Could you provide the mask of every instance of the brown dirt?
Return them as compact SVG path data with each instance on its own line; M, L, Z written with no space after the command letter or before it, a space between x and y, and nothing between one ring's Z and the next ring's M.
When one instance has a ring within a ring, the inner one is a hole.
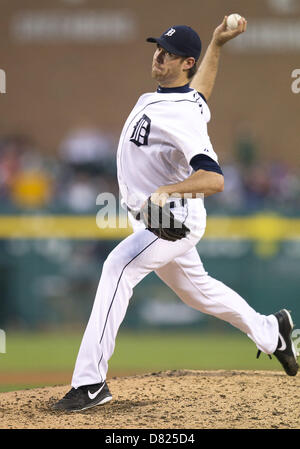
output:
M55 372L57 371L49 372L40 371L42 372L35 371L37 372L28 371L30 372L10 372L0 373L0 385L23 385L37 384L41 385L60 384L64 384L70 381L71 377L70 371L64 372Z
M37 429L51 428L60 429L219 429L233 428L238 429L266 429L279 428L298 429L300 425L300 376L290 377L281 372L259 371L207 371L177 370L125 377L110 378L108 384L113 397L112 402L78 413L51 412L51 405L58 400L69 390L70 386L59 386L4 393L0 393L0 428Z

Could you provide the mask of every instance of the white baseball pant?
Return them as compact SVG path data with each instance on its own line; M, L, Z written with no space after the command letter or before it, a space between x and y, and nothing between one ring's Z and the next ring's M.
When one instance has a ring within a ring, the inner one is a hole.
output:
M148 274L153 271L188 305L202 312L216 317L228 322L248 335L260 350L268 354L273 353L276 349L278 341L278 322L274 315L265 316L256 312L241 296L221 282L209 276L205 270L195 246L205 232L206 214L202 201L198 199L188 199L185 206L179 205L172 210L175 216L185 222L191 231L187 237L179 241L171 242L158 238L151 232L145 229L143 224L130 217L135 232L115 247L104 262L102 272L93 307L79 350L72 379L72 386L76 388L83 385L88 385L103 382L106 378L108 367L108 362L113 353L118 330L125 316L129 301L133 293L133 288Z

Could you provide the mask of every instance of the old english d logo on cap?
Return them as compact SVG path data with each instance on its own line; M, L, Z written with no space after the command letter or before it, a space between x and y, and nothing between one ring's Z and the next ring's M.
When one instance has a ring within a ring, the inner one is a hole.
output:
M171 36L177 31L173 28L170 28L165 34L165 36Z

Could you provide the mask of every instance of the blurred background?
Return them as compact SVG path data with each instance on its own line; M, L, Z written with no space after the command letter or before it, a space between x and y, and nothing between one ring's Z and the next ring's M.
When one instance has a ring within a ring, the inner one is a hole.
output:
M299 139L300 95L292 85L300 87L291 73L300 67L300 3L296 0L255 0L248 2L233 0L186 0L145 1L137 0L0 0L0 69L6 73L6 87L0 89L0 327L6 334L6 353L0 353L0 389L4 390L70 381L77 351L91 310L103 263L109 253L131 230L101 230L96 226L97 195L109 191L118 197L115 156L119 137L123 124L139 96L157 88L150 75L153 46L144 41L149 36L158 36L171 25L188 24L199 32L203 45L203 56L214 29L225 16L236 11L248 20L247 32L224 46L213 96L209 100L212 116L208 130L225 176L225 191L205 200L209 218L205 237L198 245L199 252L208 272L240 293L258 312L268 314L284 307L292 310L296 326L300 327L300 305L298 297L300 250L300 172ZM154 275L149 275L135 290L111 360L110 376L159 369L195 368L200 369L278 369L277 361L255 360L255 348L252 342L225 323L188 308Z

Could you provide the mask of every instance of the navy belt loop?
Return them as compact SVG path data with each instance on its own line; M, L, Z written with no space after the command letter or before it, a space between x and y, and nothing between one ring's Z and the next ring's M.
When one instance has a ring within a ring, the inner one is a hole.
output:
M186 202L187 201L183 198L181 198L180 200L180 204L183 208L185 206ZM176 201L173 201L168 204L170 204L170 208L172 208L176 207L176 203L177 205Z

